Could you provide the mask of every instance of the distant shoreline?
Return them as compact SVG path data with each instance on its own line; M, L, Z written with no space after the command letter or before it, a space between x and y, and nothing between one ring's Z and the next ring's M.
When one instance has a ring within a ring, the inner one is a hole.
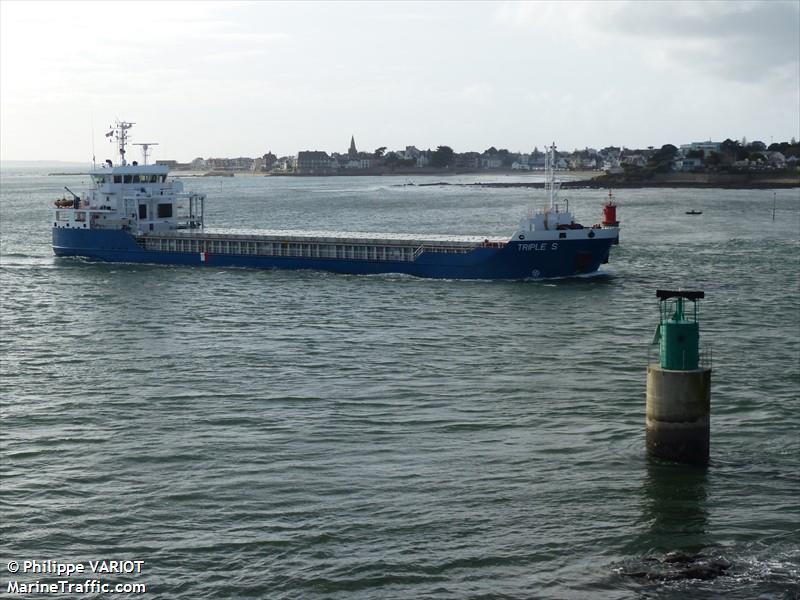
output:
M651 178L637 179L605 174L591 177L592 172L582 171L566 171L558 173L562 177L583 177L579 179L564 179L561 185L562 189L634 189L657 188L732 189L787 189L800 188L800 175L781 174L777 175L746 173L677 173L661 174ZM543 181L525 181L524 179L541 178L544 173L507 171L493 172L480 171L460 172L442 170L437 172L415 173L391 173L306 175L286 174L273 174L225 171L170 171L170 177L295 177L299 178L316 177L402 177L408 179L406 183L395 185L424 187L445 186L503 188L527 188L540 189L544 187ZM457 182L442 181L417 183L413 181L414 176L437 176L447 177L464 176L495 176L515 177L517 181ZM51 172L47 176L76 176L89 174L85 172Z

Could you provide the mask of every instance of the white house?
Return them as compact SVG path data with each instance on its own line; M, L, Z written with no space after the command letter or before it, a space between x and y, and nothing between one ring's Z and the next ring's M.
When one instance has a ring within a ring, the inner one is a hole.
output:
M673 169L677 171L687 172L696 169L703 167L703 163L702 159L698 158L683 158L673 161Z
M679 147L684 157L689 151L702 150L706 154L713 151L719 153L721 146L721 142L713 142L709 140L702 142L693 142L689 144L684 144Z
M784 168L787 162L785 156L780 152L775 151L771 152L766 152L768 163L777 168Z
M630 165L631 166L642 167L646 166L647 162L643 155L639 154L625 155L621 160L622 164Z

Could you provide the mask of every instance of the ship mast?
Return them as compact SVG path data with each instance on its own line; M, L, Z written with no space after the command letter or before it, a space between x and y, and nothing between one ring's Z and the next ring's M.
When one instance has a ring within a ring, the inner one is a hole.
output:
M106 135L106 137L113 137L117 140L120 157L120 166L126 166L127 164L125 157L125 148L128 136L127 131L136 123L116 120L116 124Z

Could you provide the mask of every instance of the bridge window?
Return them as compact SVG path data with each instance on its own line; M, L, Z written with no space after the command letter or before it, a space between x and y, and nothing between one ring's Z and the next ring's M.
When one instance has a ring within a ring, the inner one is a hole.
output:
M120 175L114 175L113 178L113 182L116 183L122 183L123 181L122 176Z
M159 203L157 206L157 212L158 218L171 218L173 215L173 205L170 203Z
M140 204L139 207L139 219L146 219L147 217L147 205L145 204Z
M128 184L132 182L132 175L124 175L123 178L123 183L124 183Z

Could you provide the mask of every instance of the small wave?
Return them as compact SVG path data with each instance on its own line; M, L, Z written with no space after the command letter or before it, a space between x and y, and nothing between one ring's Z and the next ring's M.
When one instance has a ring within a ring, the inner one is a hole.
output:
M426 280L427 279L410 274L404 273L397 273L389 272L387 273L379 273L359 275L357 274L344 274L350 276L363 277L379 279L383 279L391 281Z

